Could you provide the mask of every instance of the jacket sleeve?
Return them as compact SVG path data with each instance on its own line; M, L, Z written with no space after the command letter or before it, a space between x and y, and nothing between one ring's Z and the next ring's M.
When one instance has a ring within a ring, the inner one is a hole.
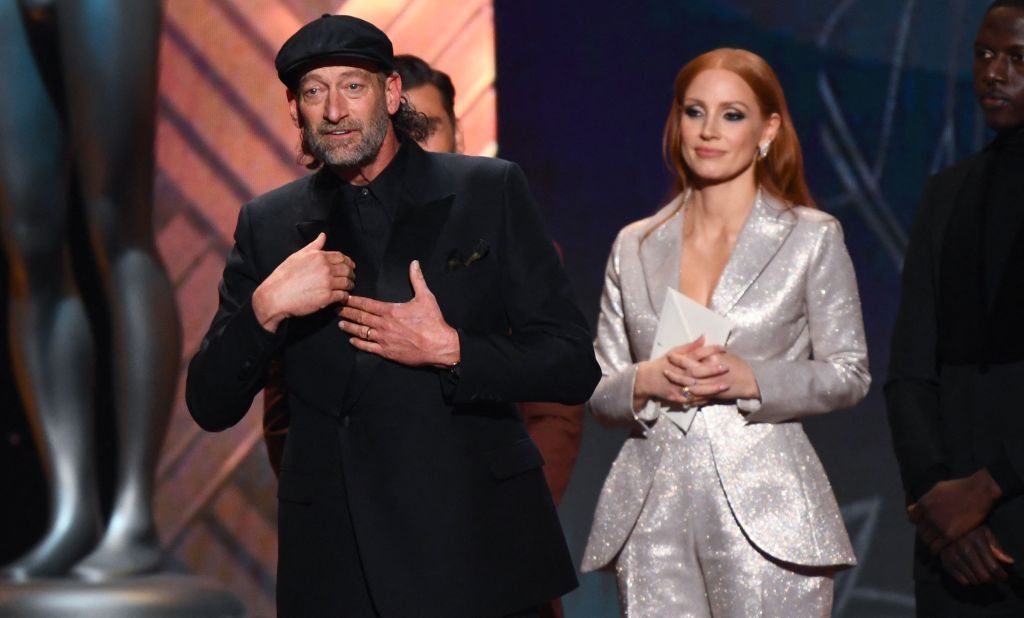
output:
M741 409L749 412L746 417L748 422L781 422L804 416L819 414L854 405L866 395L871 382L860 302L854 270L843 240L841 228L837 221L827 221L808 267L805 294L806 312L811 348L811 358L804 360L773 359L749 361L761 392L760 404L740 405Z
M461 375L451 397L454 404L480 401L543 401L570 404L582 403L590 397L600 373L591 348L589 328L575 301L553 244L545 232L538 209L529 192L525 178L518 166L509 163L504 172L503 185L500 255L501 264L500 297L494 301L503 303L509 326L508 333L459 331L461 355Z
M284 338L286 324L282 323L275 334L268 332L257 321L251 303L252 294L262 279L254 264L252 239L247 207L242 207L235 232L235 245L228 258L219 288L219 307L210 327L199 348L189 365L186 381L186 402L192 416L201 427L209 431L220 431L237 423L247 412L256 394L263 386L272 357Z
M627 333L621 283L621 253L624 242L622 232L614 243L607 263L598 319L597 334L594 346L602 374L600 381L588 405L591 412L603 426L623 426L645 433L647 427L633 410L633 393L639 359L633 358Z
M900 301L893 330L888 378L884 389L891 432L904 486L910 500L915 500L925 493L936 483L949 477L944 450L942 446L939 412L938 339L936 259L932 241L934 212L932 194L934 187L931 181L927 186L912 227L902 274Z

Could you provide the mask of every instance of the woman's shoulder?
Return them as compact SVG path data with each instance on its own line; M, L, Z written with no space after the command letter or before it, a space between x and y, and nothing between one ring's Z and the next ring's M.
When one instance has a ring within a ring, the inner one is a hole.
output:
M623 227L619 232L616 239L616 244L630 243L637 244L674 216L679 210L682 196L678 195L651 215L630 223Z
M842 226L838 219L830 213L814 208L801 205L795 205L784 210L780 215L789 218L794 225L795 231L799 230L806 234L820 235L825 234L842 233Z

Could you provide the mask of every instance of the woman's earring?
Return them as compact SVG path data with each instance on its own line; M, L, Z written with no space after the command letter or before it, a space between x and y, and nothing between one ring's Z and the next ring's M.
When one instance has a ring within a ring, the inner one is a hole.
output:
M770 142L762 144L758 146L758 159L761 160L765 159L767 157L769 150Z

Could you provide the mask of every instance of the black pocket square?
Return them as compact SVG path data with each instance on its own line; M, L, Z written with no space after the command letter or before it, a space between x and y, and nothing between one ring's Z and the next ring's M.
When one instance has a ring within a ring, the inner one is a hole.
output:
M447 270L452 271L467 267L486 256L489 252L490 248L488 243L484 239L479 239L467 256L466 251L461 251L458 249L453 249L449 254L447 260Z

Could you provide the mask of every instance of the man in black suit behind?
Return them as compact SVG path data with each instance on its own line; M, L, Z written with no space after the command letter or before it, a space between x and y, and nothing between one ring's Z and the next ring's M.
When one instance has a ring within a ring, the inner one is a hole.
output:
M996 0L988 10L975 40L974 87L987 125L997 132L996 140L979 153L937 174L928 182L914 223L904 266L901 302L894 331L889 380L885 389L890 422L908 501L908 514L918 533L914 570L918 615L930 618L978 616L1024 616L1024 408L1024 327L1021 309L1024 304L1024 0Z
M385 34L367 22L346 16L325 16L303 27L283 45L275 64L288 90L289 108L316 173L261 196L242 208L220 289L220 308L188 372L186 398L193 417L205 429L218 431L238 422L263 384L271 357L283 354L292 417L280 475L278 608L281 616L361 616L471 617L536 615L536 606L575 587L575 574L541 469L542 461L511 402L536 399L576 404L588 398L599 377L588 332L518 167L500 160L426 153L413 142L422 126L401 101L401 78L392 70L393 50Z

